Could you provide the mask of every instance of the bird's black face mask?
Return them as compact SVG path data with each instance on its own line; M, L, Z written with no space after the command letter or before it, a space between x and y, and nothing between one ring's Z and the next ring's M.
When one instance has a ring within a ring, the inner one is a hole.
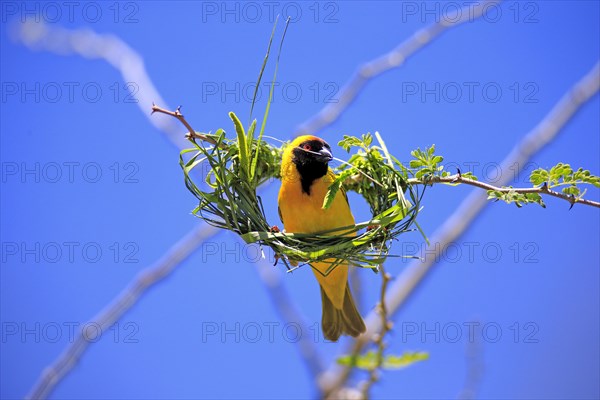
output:
M309 140L301 144L293 150L293 161L300 175L301 180L302 190L305 194L310 194L310 187L315 180L326 175L328 170L328 162L333 159L330 146L325 142L317 140Z

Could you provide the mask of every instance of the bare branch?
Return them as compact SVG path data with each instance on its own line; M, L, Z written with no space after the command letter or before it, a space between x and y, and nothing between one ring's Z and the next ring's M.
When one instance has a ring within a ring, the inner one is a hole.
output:
M188 133L184 136L188 139L192 138L196 139L196 138L214 145L218 145L216 141L210 137L200 133L196 132L188 122L180 111L181 107L180 105L175 111L170 111L166 109L160 107L153 104L151 110L151 114L154 114L156 112L165 114L171 116L175 118L179 121L188 129ZM226 148L228 146L222 144L218 147L222 148Z
M463 16L457 19L449 18L441 18L435 23L429 25L422 29L417 31L391 51L359 67L352 77L340 90L338 102L330 103L315 115L304 122L297 129L295 135L315 134L336 121L340 116L352 103L361 92L367 83L385 72L403 65L408 59L446 31L462 24L479 18L489 5L500 3L500 0L489 0L480 2L465 7L457 14Z
M418 179L414 178L408 180L408 184L421 184L426 185L438 183L455 184L464 184L477 187L483 189L507 193L512 192L525 194L526 193L536 193L556 197L567 201L573 205L574 204L578 203L600 208L600 202L593 201L551 190L546 184L539 187L523 188L517 188L499 187L486 183L464 177L460 174L456 174L451 176L443 177L436 176L425 179Z
M184 117L180 110L182 109L180 105L174 112L162 108L158 106L156 106L153 102L151 110L151 114L154 114L156 112L161 113L172 116L180 121L188 130L188 134L186 134L186 138L191 137L195 137L196 133L191 126ZM211 144L216 144L215 142Z
M166 278L173 270L190 256L205 240L214 235L217 229L206 225L199 225L171 247L167 253L153 265L140 272L128 286L103 310L90 320L89 324L96 324L101 327L100 332L105 332L129 310L141 297L152 286ZM78 334L76 338L52 364L43 370L41 376L26 398L31 399L41 399L46 398L69 371L74 367L90 344L86 332L82 329Z
M382 282L380 290L380 300L376 307L376 311L380 316L381 331L374 336L373 340L377 347L377 366L371 370L369 374L369 379L361 386L361 392L364 399L368 399L371 387L379 380L380 375L379 371L383 365L384 359L385 344L384 340L386 335L392 328L392 323L388 318L388 312L385 300L388 284L392 277L386 272L383 263L379 266Z
M439 255L446 247L450 243L458 239L470 225L488 203L486 193L479 190L473 190L454 212L431 237L431 243L437 244L427 248L427 252L433 256L422 260L416 260L407 267L404 273L397 278L389 289L385 302L391 316L398 310L432 269L436 260L440 259ZM540 150L555 138L560 131L586 102L600 90L600 63L597 63L591 70L566 93L540 123L529 132L523 138L506 157L501 165L501 171L509 171L509 166L516 165L522 166ZM351 368L334 365L321 376L319 380L323 393L330 395L336 393L343 387L351 372ZM366 317L367 332L356 339L349 350L353 354L358 354L371 340L374 334L381 329L381 321L376 313L372 312ZM499 178L500 185L504 186L510 183L511 176L503 173Z

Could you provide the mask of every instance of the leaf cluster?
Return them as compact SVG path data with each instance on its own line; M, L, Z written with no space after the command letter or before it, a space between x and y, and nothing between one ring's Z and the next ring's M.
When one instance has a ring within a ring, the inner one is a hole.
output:
M183 150L180 155L180 165L183 171L186 187L199 200L199 204L192 212L213 226L232 231L240 235L254 231L262 231L270 229L265 220L260 199L256 194L256 188L268 178L278 176L281 155L278 149L265 143L254 139L248 142L241 140L239 134L237 141L226 139L224 130L220 129L213 134L203 134L211 137L217 144L213 146L205 147L192 138L193 148ZM204 180L204 185L197 185L193 176L193 170L202 163L206 163L210 168ZM232 120L240 122L235 115L231 113Z
M569 164L559 163L548 170L541 168L532 171L530 178L531 183L535 186L545 185L551 189L563 186L561 189L562 193L578 197L583 196L586 190L582 191L577 185L582 184L590 184L600 189L600 177L592 175L590 171L579 168L575 172Z
M574 171L569 164L559 163L549 169L539 168L531 172L529 181L533 184L533 188L538 190L527 192L518 192L511 187L488 191L488 199L498 200L502 200L508 203L513 203L518 207L522 207L523 204L535 203L545 208L546 206L542 198L541 194L560 188L560 193L567 196L573 201L580 199L585 195L587 189L581 189L579 185L588 184L600 189L600 177L592 175L590 171L580 168Z
M435 144L423 151L419 148L410 152L414 158L409 163L410 168L414 169L414 176L418 179L424 179L426 180L434 176L442 176L443 172L443 165L440 165L443 160L442 156L434 154L435 150Z
M508 204L514 203L517 207L521 207L525 204L535 203L540 205L541 207L546 208L546 206L540 194L538 193L523 193L515 191L511 186L508 191L504 190L488 190L488 199L496 201L502 200Z

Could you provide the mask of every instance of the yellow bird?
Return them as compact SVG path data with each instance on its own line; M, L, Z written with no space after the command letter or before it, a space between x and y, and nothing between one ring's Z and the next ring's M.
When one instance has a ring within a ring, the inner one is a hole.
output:
M333 158L330 146L323 140L314 136L308 135L298 137L285 149L282 160L281 172L282 184L278 198L279 214L287 233L315 233L356 224L345 193L342 189L337 193L330 207L324 211L322 207L325 195L336 176L328 166L328 162ZM348 263L340 263L326 276L322 274L331 266L332 259L311 264L315 275L320 285L322 301L322 327L325 339L337 341L341 334L346 334L355 337L366 331L365 324L356 307L348 283Z

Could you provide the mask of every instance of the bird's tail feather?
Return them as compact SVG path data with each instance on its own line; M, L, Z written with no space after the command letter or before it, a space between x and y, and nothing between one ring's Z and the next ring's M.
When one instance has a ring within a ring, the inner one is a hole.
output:
M348 285L346 284L343 306L341 310L334 306L322 287L321 286L322 308L322 326L324 337L329 340L333 341L337 341L342 334L346 334L355 337L367 331L363 320L357 309Z

